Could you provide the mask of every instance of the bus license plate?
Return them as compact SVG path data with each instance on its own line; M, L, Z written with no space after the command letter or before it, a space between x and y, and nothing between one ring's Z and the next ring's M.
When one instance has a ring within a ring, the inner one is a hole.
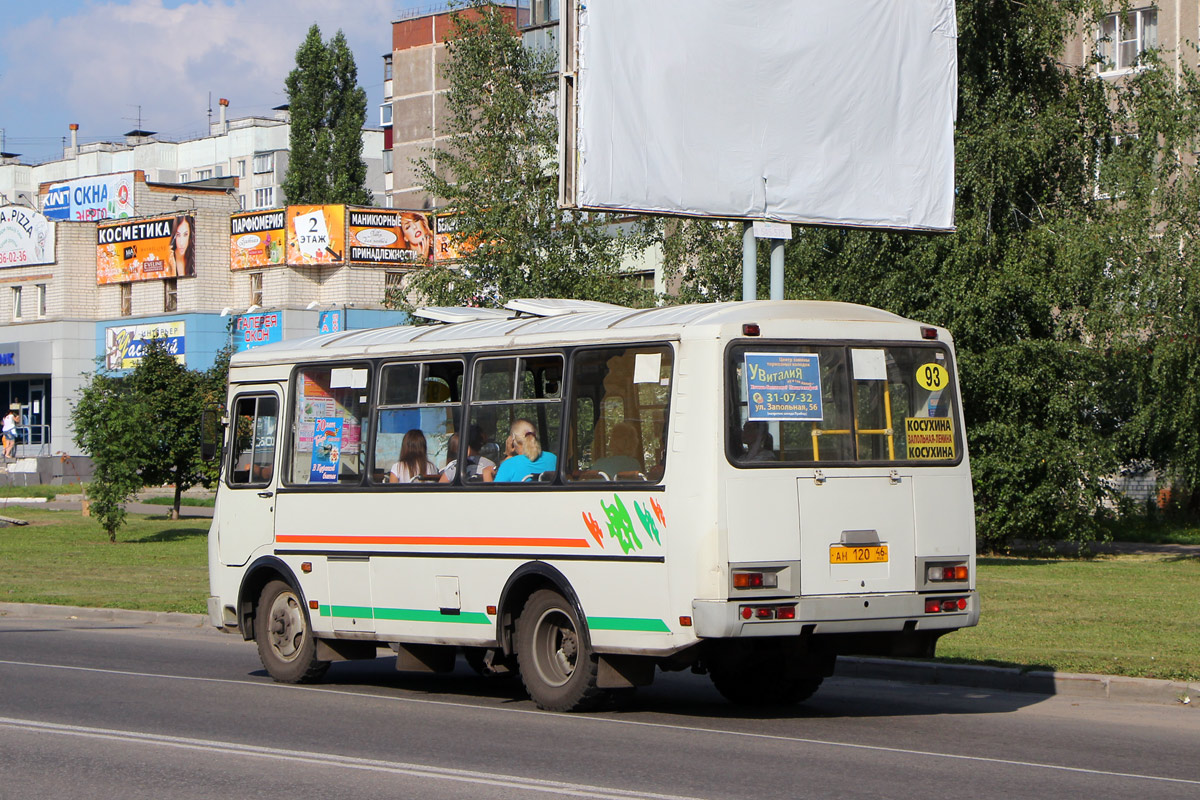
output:
M888 549L886 545L853 547L834 545L830 547L830 564L886 563L888 560Z

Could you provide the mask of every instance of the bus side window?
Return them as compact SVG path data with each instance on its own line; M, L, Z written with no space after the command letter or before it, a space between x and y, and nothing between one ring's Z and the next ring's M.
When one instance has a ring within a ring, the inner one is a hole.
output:
M570 481L610 481L657 482L665 471L667 416L673 359L671 350L667 345L577 350L572 363L571 433L566 476Z
M370 384L370 370L364 364L309 366L296 370L293 380L293 393L295 408L289 446L290 468L288 474L289 483L313 486L360 483L366 466L365 438L368 432Z
M275 445L278 411L278 400L273 396L243 396L236 399L233 426L233 442L228 470L228 482L234 486L260 486L268 484L273 476Z
M551 483L551 475L557 468L562 412L563 357L558 353L510 358L482 358L475 361L469 414L471 430L478 445L480 461L484 468L466 477L468 483L484 483L494 474L509 475L508 468L501 474L500 467L512 454L508 444L510 428L519 420L527 420L532 426L542 454L534 463L538 468L535 476L524 470L513 480L533 476L531 483Z
M453 449L451 443L460 426L464 363L460 360L387 364L381 371L380 406L378 410L371 479L372 483L390 483L393 466L401 474L414 476L410 483L438 484L450 461L458 459L459 452ZM414 464L406 469L399 469L406 436L415 449L424 441L426 467L423 472L414 469L421 460L417 453L409 452ZM417 430L421 435L408 435ZM457 470L450 470L450 478Z

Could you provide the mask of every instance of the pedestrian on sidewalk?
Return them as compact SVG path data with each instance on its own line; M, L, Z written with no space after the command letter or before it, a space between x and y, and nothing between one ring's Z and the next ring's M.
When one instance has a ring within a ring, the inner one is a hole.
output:
M15 450L17 438L17 427L20 422L20 415L18 411L11 410L3 419L2 426L0 426L0 434L3 440L3 453L5 459L11 459L15 458Z

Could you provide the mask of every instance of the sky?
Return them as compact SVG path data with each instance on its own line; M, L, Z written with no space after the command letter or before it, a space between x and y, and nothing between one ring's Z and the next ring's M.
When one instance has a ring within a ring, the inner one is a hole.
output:
M107 140L123 141L123 134L140 126L172 141L206 134L211 93L212 119L218 119L218 98L229 98L228 118L273 115L272 108L286 102L284 79L294 65L295 52L312 24L316 23L327 41L340 27L354 52L360 84L368 94L367 125L378 125L383 85L383 55L391 50L391 22L406 15L444 7L440 0L41 0L0 0L0 127L4 135L2 151L21 154L22 163L37 163L60 158L69 123L79 123L79 143Z

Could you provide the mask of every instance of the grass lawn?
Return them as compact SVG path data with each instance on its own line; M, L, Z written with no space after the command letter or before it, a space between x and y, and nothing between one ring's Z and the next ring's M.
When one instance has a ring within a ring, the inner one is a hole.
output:
M937 648L940 659L1072 672L1101 673L1200 681L1200 648L1197 636L1200 606L1200 557L1124 555L1081 559L980 558L978 581L982 599L981 625L945 636ZM73 511L56 511L35 507L8 508L5 515L31 521L29 526L0 528L0 601L205 613L207 591L207 520L167 520L164 516L131 514L112 545L98 523Z
M8 508L5 516L31 521L28 526L0 527L0 601L204 613L208 591L207 558L207 520L188 519L172 521L156 515L130 514L112 545L98 522L75 511L56 511L32 507Z
M215 498L209 497L197 497L184 495L181 499L181 506L198 507L215 507ZM143 499L140 501L146 504L168 506L173 506L174 502L173 497L169 496L151 496Z
M83 490L83 486L79 484L55 485L34 485L22 486L16 484L0 486L0 498L11 497L42 497L53 500L56 496L65 495L79 495Z
M1200 650L1197 626L1200 603L1200 558L1171 555L1121 555L1084 560L1072 559L1038 560L1015 558L980 558L978 583L982 605L980 625L945 636L939 643L938 657L971 662L1052 669L1057 671L1112 674L1180 680L1200 680Z

